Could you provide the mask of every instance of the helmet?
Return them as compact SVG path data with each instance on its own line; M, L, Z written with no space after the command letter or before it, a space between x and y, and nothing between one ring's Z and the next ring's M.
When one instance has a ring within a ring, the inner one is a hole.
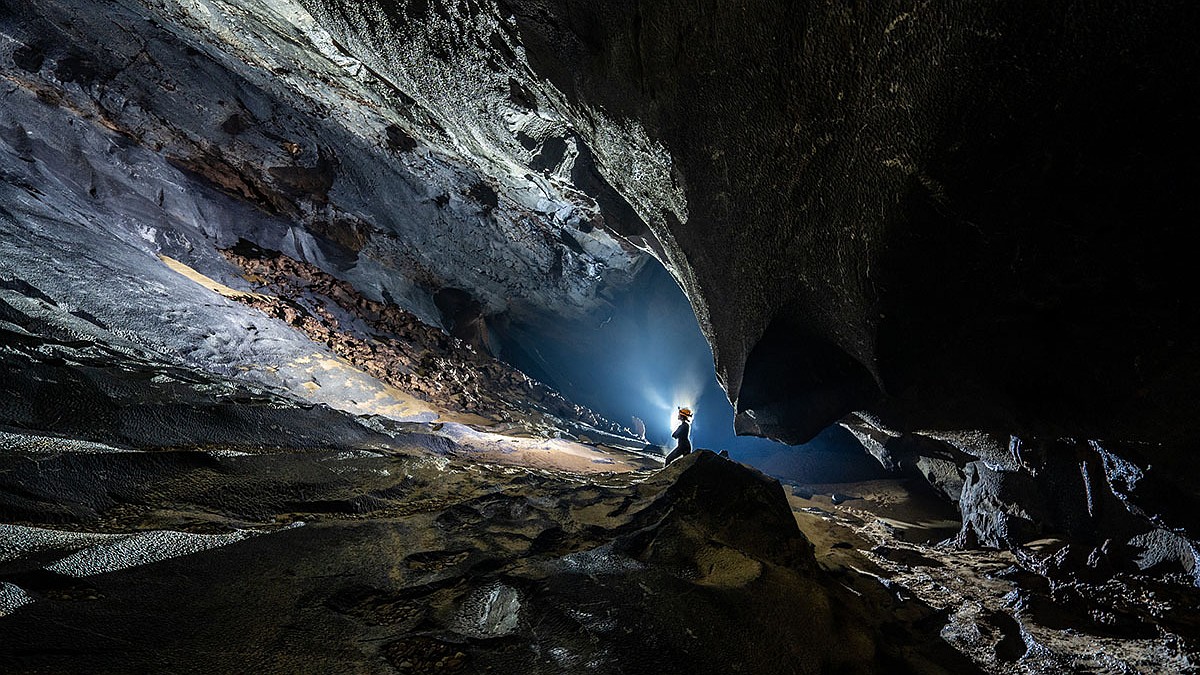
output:
M693 416L693 411L687 407L683 407L678 409L678 415L681 417L685 417L689 418Z

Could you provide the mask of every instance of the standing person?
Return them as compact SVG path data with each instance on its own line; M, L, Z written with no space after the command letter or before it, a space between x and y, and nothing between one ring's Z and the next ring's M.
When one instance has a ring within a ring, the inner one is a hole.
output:
M693 412L687 407L678 409L678 419L680 423L671 436L677 440L677 446L666 458L664 466L669 464L676 459L692 452L692 446L690 440L690 425Z

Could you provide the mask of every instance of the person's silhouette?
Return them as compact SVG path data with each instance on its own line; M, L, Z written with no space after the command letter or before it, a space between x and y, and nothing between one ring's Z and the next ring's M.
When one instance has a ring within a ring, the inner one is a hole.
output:
M681 422L671 436L677 440L677 444L674 450L666 457L665 464L669 464L676 459L692 452L692 446L690 440L690 424L693 413L689 408L679 408L677 417Z

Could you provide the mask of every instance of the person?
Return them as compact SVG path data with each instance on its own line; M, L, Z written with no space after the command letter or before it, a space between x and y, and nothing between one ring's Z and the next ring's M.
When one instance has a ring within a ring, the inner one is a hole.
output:
M690 424L693 413L690 409L686 408L679 408L677 417L680 423L671 436L677 440L676 448L666 457L664 466L677 459L692 452L692 446L690 440Z

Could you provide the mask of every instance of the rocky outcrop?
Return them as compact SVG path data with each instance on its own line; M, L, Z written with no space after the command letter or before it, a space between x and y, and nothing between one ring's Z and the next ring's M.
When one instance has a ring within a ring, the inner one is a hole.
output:
M952 543L965 548L981 547L1019 550L1021 564L1041 574L1052 568L1063 574L1077 573L1090 580L1106 579L1119 572L1148 572L1180 576L1200 586L1197 561L1197 531L1192 517L1195 491L1180 476L1192 475L1183 457L1166 466L1153 467L1135 446L1113 448L1097 442L1081 442L1068 439L1004 439L986 434L901 433L881 427L877 418L859 414L842 423L886 467L924 481L959 507L963 527ZM1052 561L1027 549L1034 541L1059 540L1074 552L1069 555L1060 549Z
M554 159L535 150L561 125L510 99L507 74L500 95L465 82L487 125L506 129L505 153L477 144L476 118L452 127L415 89L379 76L366 62L352 56L297 2L242 3L237 7L208 1L155 3L115 0L99 3L58 0L50 3L7 2L3 17L5 77L20 91L36 95L7 103L20 109L11 133L47 128L47 117L64 114L79 125L77 133L24 139L28 156L44 155L43 143L66 161L45 166L48 171L79 180L92 199L119 210L123 194L144 192L168 211L180 205L179 186L198 181L253 205L259 211L248 218L236 207L211 202L200 221L201 238L155 218L148 209L128 214L162 250L188 240L194 262L216 243L227 246L243 237L322 267L378 301L387 296L435 326L441 319L432 296L443 288L468 289L487 316L505 314L530 323L551 316L577 321L603 310L602 288L621 288L643 256L603 227L605 210L570 182L577 150ZM176 177L145 157L129 157L128 172L101 172L92 147L71 142L91 124L116 132L119 143L148 149L185 175ZM164 176L168 185L139 185L138 176ZM494 49L507 49L512 38L497 35ZM514 91L529 76L512 69ZM533 145L527 151L514 133Z
M10 91L0 110L0 151L6 159L0 191L0 281L20 283L179 366L352 412L428 421L437 413L392 385L451 411L489 412L488 419L521 425L495 396L524 401L536 435L559 435L612 425L503 365L453 348L440 326L486 346L488 318L503 313L506 321L573 321L605 308L601 292L641 265L639 254L598 227L566 238L558 228L571 213L562 185L537 188L545 203L494 189L472 164L480 160L418 134L388 91L328 42L328 36L297 6L273 3L242 11L207 4L9 3L0 18ZM274 308L284 321L273 321L235 302L262 302L219 251L246 238L279 250L299 261L352 306L389 307L403 344L418 337L443 357L426 359L423 376L413 377L422 355L410 351L384 368L362 339L312 321L300 305ZM444 311L436 299L469 287L468 313ZM494 405L480 405L480 376ZM544 419L546 414L571 417L570 427ZM586 219L601 213L588 201ZM314 330L296 332L292 320ZM413 134L426 139L418 149Z
M817 564L775 480L706 452L692 455L655 474L582 483L569 476L482 466L458 466L416 454L402 442L385 455L307 450L219 457L193 451L80 456L68 452L35 460L13 451L0 458L0 513L12 514L12 487L25 485L38 499L21 511L23 525L0 525L0 590L23 603L11 616L0 616L0 664L6 672L111 672L168 667L174 672L239 672L251 662L270 672L500 672L559 673L582 668L599 673L850 672L974 673L972 663L948 648L926 621L934 614L910 601L904 618L889 618ZM98 470L110 476L104 484L86 478ZM61 480L40 479L52 470Z
M865 451L873 457L886 469L925 481L949 502L959 503L964 481L964 467L973 457L952 445L925 435L892 430L882 426L878 420L861 412L847 417L841 423L859 442Z
M121 452L129 448L167 448L181 446L223 448L262 448L286 445L319 448L368 448L387 442L387 437L330 408L301 403L275 392L200 372L119 337L97 324L97 318L66 313L47 296L38 298L36 289L26 288L20 293L0 287L0 399L0 446L5 452L34 445L49 454L62 447L100 453ZM61 484L54 489L71 491Z

